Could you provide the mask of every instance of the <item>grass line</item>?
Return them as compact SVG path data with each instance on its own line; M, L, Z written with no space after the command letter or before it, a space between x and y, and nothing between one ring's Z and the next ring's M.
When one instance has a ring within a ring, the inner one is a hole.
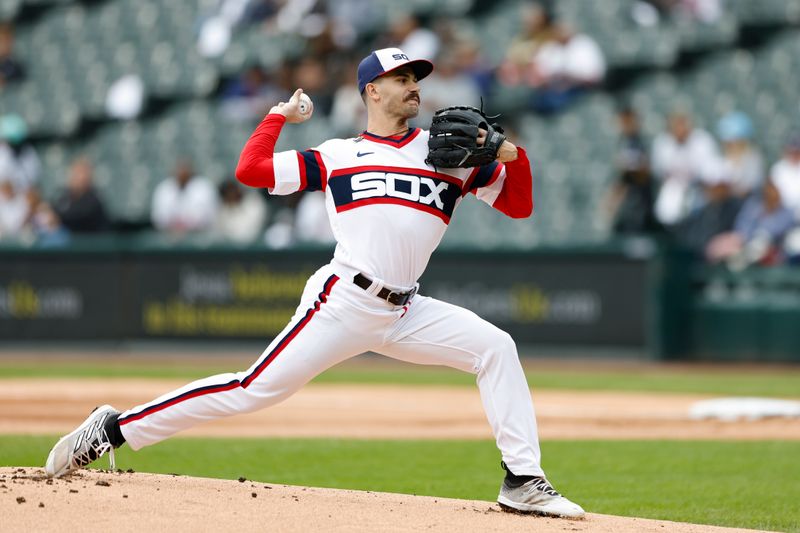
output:
M722 395L783 397L800 397L800 372L792 371L748 372L717 372L706 370L671 370L659 368L636 371L589 370L573 369L561 370L539 369L534 361L525 365L529 384L533 389L595 390L715 394ZM45 364L8 363L0 360L0 378L48 377L57 378L168 378L191 380L219 373L242 370L247 367L238 362L231 365L200 363L194 361L144 365L127 363L65 362L51 359ZM474 376L446 368L403 365L364 367L344 365L330 369L315 379L316 383L352 383L474 386Z

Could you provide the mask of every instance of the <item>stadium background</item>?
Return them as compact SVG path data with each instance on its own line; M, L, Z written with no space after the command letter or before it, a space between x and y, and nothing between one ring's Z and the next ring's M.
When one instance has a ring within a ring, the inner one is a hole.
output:
M240 2L99 0L85 1L3 0L0 15L13 29L13 54L26 68L24 81L6 84L0 93L0 114L18 116L42 163L38 186L45 201L53 201L65 186L73 160L85 155L94 167L94 183L112 221L112 231L100 235L62 234L54 238L29 232L1 239L0 332L4 340L180 338L262 338L273 333L288 314L300 275L325 262L330 249L291 233L296 199L272 201L267 224L273 235L242 246L201 233L177 238L154 231L150 225L151 198L156 185L173 171L177 158L190 158L198 173L218 184L232 177L239 152L264 109L244 114L231 109L230 89L254 66L261 67L269 96L276 98L303 83L319 107L311 123L284 129L278 148L306 148L334 135L357 135L362 116L333 117L334 92L351 88L355 63L371 48L390 44L408 34L409 15L437 37L440 59L478 82L487 111L500 113L513 138L529 148L534 164L536 214L530 219L516 222L472 201L463 202L423 283L428 294L452 298L510 329L522 344L627 348L647 357L795 360L800 344L793 322L800 316L797 278L791 265L739 271L705 265L658 237L615 237L606 206L617 177L615 158L618 142L616 109L624 103L639 112L646 140L664 130L666 114L679 108L712 134L721 116L736 110L748 113L767 167L780 158L785 142L800 123L797 90L800 73L800 2L725 0L718 15L709 20L676 15L648 24L635 23L632 1L588 2L569 0L547 3L555 19L596 40L608 64L604 81L558 113L538 114L530 110L532 88L503 84L500 74L505 54L523 28L522 2L427 1L393 2L252 2L236 22L221 23ZM132 76L142 102L129 119L113 118L109 97L113 85ZM244 317L256 315L275 324L263 330ZM187 296L185 286L206 285L205 294ZM454 279L447 272L454 260L465 266ZM228 295L215 294L214 283L227 286ZM260 285L285 284L274 294ZM189 327L168 326L168 321L196 323ZM496 276L492 264L503 264L503 275Z
M111 230L95 234L27 232L0 238L0 470L3 479L0 512L11 530L47 529L42 516L63 526L110 519L116 531L152 518L157 529L174 509L136 507L135 479L111 478L112 487L46 486L41 510L25 486L12 484L19 467L40 467L52 444L101 402L127 408L202 376L245 368L287 321L307 276L330 258L331 246L308 241L291 229L298 200L267 200L270 215L254 242L237 243L208 234L162 234L150 225L151 197L181 156L191 158L198 173L219 184L231 177L243 144L260 117L231 112L229 90L254 65L262 66L273 95L303 85L318 105L310 123L283 129L279 148L307 148L331 136L360 132L359 117L335 118L330 111L336 90L351 83L356 61L375 46L394 45L390 32L410 13L440 38L442 51L477 50L485 105L532 154L536 211L532 219L512 221L469 197L458 211L422 282L423 292L470 308L514 334L536 402L547 470L557 488L592 512L774 530L800 531L797 454L800 431L797 419L727 412L691 419L689 410L705 400L744 396L795 401L799 398L800 278L796 265L711 266L664 235L614 235L606 201L618 178L618 108L625 103L639 112L647 143L666 128L666 114L679 107L714 135L720 118L734 109L749 114L767 168L780 158L787 140L800 126L800 0L722 0L720 16L709 22L677 15L650 26L634 22L634 0L561 0L549 2L555 17L596 40L608 65L603 82L555 114L532 112L529 89L503 87L498 68L523 24L520 1L461 0L258 2L265 10L233 25L230 34L213 23L234 0L0 0L0 19L13 31L13 56L26 68L23 80L0 86L2 135L20 134L19 119L42 164L38 185L45 203L54 201L66 185L74 159L85 155L94 167L94 183L112 219ZM139 471L388 492L493 501L499 477L496 452L471 375L366 357L335 367L276 408L208 425L141 452L119 449L118 466ZM226 509L207 510L218 499L193 496L192 478L180 477L176 506L185 512L189 499L204 502L196 528L225 527L256 509L262 520L280 530L287 516L314 522L264 492L243 511L229 498ZM384 503L368 519L334 510L325 526L357 530L395 524L416 502ZM138 75L144 104L135 118L111 118L106 101L116 81ZM443 529L475 529L473 506L468 511ZM643 522L615 522L610 531L641 531ZM99 513L98 498L112 498L114 513ZM299 486L290 503L309 497ZM330 501L354 503L337 492ZM596 514L584 527L599 526Z

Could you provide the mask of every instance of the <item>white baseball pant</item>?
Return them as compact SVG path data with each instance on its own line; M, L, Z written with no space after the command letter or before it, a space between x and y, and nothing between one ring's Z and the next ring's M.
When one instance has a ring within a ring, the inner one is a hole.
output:
M516 475L543 475L535 416L530 394L514 342L509 335L470 311L432 298L417 295L404 307L395 306L351 283L355 272L333 263L321 268L308 280L298 308L290 322L249 369L243 372L222 374L201 379L123 413L119 419L122 434L134 450L159 442L180 431L209 420L262 409L284 400L321 372L342 361L368 351L376 352L396 359L420 364L443 365L476 374L483 405L503 460Z

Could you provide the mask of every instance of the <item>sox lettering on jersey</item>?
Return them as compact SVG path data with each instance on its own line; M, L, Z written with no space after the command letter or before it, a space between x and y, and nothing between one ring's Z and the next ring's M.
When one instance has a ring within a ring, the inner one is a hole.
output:
M384 203L393 203L413 208L433 214L448 224L461 192L460 186L437 175L423 176L402 169L392 170L373 170L366 168L362 169L350 169L346 172L333 174L329 184L338 213L371 204Z
M444 209L444 202L441 197L441 193L447 189L449 184L443 181L437 184L432 178L390 173L376 173L357 174L351 177L352 196L353 200L359 200L374 197L390 196L429 205L434 204L440 209ZM427 195L421 196L420 192L422 184L430 190ZM402 189L401 183L408 183L409 187L407 192Z

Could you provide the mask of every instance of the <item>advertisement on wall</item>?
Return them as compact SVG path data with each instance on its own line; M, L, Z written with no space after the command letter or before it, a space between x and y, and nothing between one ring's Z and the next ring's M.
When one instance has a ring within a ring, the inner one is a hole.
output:
M294 254L287 252L266 254L134 254L101 261L77 262L15 261L14 267L0 266L0 336L3 340L74 339L260 339L268 342L290 321L307 279L330 258L329 252ZM640 347L645 345L647 263L610 255L588 258L584 255L488 254L439 253L434 257L421 281L421 293L471 310L510 333L519 344L587 344Z
M9 262L4 260L0 266L0 339L14 341L61 339L115 339L124 333L122 329L125 298L120 293L124 286L120 281L120 271L116 262L58 262L30 260Z
M138 288L134 304L139 318L134 335L138 337L241 338L253 338L270 339L279 333L292 317L307 279L316 270L314 266L298 264L280 266L254 261L219 262L221 261L188 261L148 263L142 262L134 269L134 281Z
M646 292L646 263L617 257L590 258L579 256L541 256L507 255L500 260L490 257L461 256L455 255L440 255L432 262L422 280L422 293L467 308L511 334L518 342L533 344L599 344L625 346L643 346L645 342Z

